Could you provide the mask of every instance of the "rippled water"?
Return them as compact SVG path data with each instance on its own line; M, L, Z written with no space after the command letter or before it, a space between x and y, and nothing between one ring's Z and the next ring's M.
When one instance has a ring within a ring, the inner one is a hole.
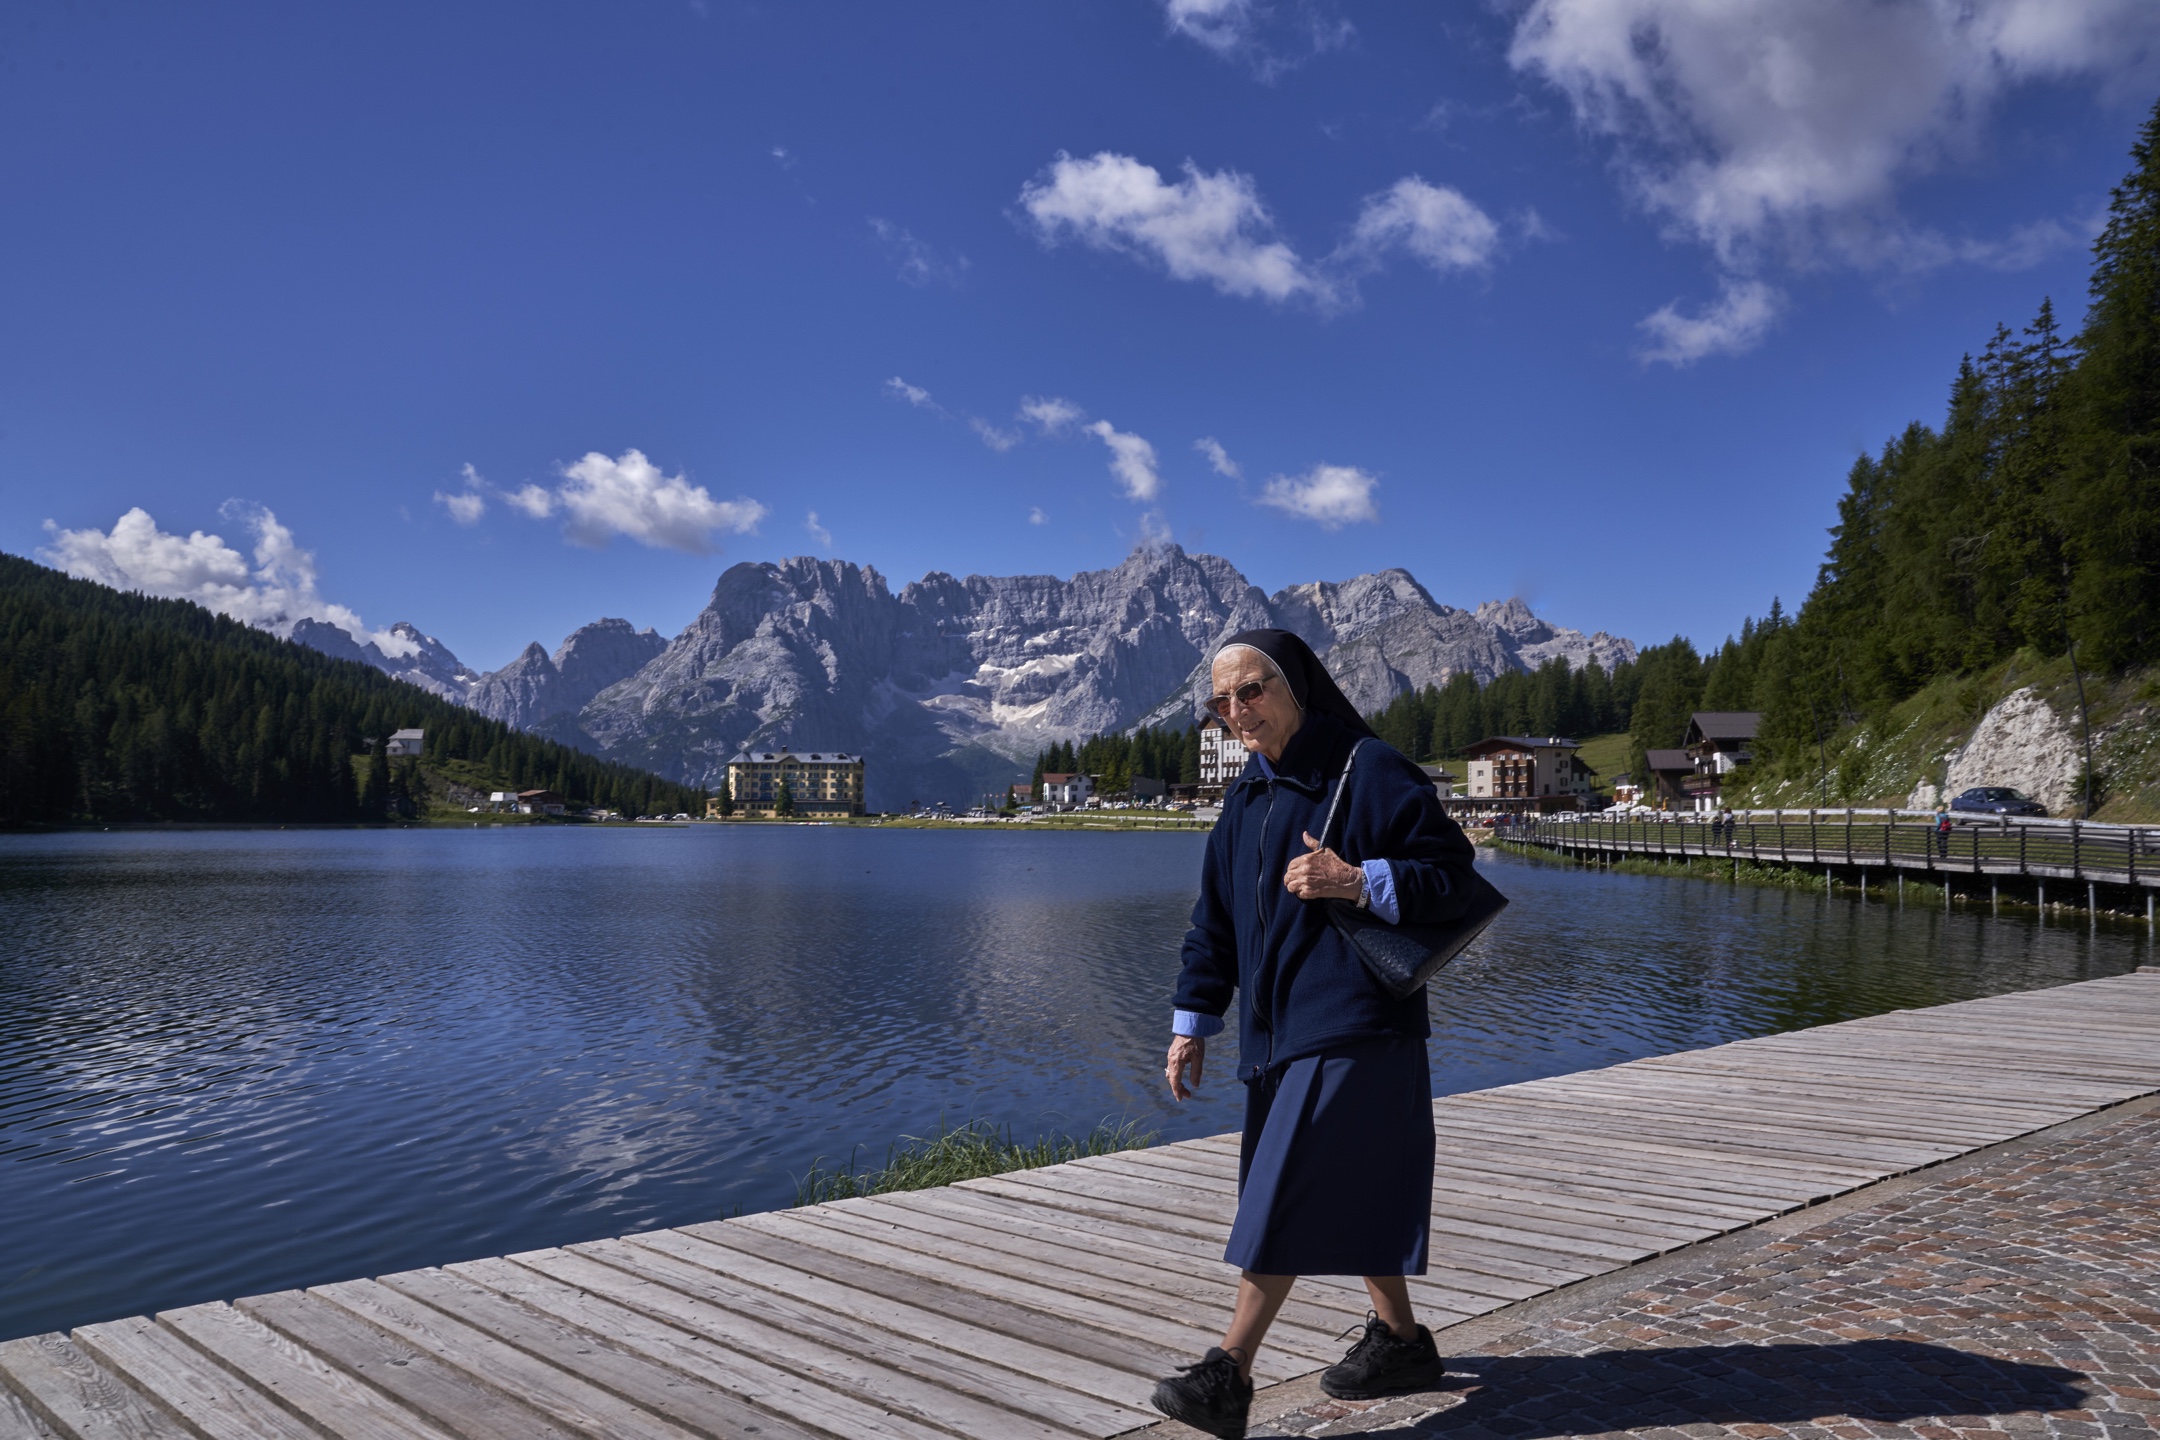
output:
M1235 1128L1241 1094L1221 1060L1198 1101L1175 1107L1158 1080L1176 955L1205 838L1199 835L691 827L686 829L122 833L0 838L0 1338L204 1300L554 1244L786 1204L815 1157L880 1159L892 1137L979 1115L1010 1123L1019 1136L1131 1118L1171 1139ZM1881 1011L2120 972L2150 957L2143 931L2102 932L1699 882L1607 875L1486 857L1515 904L1495 931L1433 988L1435 1089L1447 1093Z

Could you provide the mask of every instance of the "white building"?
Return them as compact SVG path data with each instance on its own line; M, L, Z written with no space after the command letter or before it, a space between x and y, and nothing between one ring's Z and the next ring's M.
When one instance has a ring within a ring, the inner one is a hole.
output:
M1202 721L1199 732L1200 749L1198 782L1204 793L1211 791L1217 795L1243 771L1250 754L1222 719L1211 714Z
M1466 748L1469 775L1467 794L1473 800L1487 802L1492 808L1525 811L1555 811L1579 808L1578 801L1595 793L1596 774L1577 756L1577 742L1562 737L1495 736Z
M386 755L393 758L402 757L420 758L424 748L424 730L419 728L408 728L395 731L389 738L385 750Z
M1093 794L1092 777L1084 773L1045 773L1042 778L1044 804L1065 807L1077 807L1084 804Z

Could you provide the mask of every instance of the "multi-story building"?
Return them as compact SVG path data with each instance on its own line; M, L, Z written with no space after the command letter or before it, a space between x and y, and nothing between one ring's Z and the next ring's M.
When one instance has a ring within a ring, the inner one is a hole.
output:
M1243 770L1249 758L1249 752L1221 718L1210 714L1202 721L1199 731L1199 770L1198 781L1202 796L1219 799L1225 789Z
M1466 748L1469 798L1481 807L1526 812L1573 810L1595 793L1596 773L1579 758L1577 742L1561 737L1492 736Z
M1752 759L1752 749L1762 716L1755 712L1695 712L1683 741L1683 748L1692 759L1694 774L1679 786L1696 810L1706 813L1718 809L1722 779Z
M1042 778L1043 801L1046 805L1068 808L1084 805L1094 792L1093 776L1078 772L1046 772Z
M859 816L864 814L864 761L861 756L834 752L798 753L784 747L778 751L743 752L730 759L727 766L728 781L736 810L740 815L775 815L783 786L787 787L795 816Z

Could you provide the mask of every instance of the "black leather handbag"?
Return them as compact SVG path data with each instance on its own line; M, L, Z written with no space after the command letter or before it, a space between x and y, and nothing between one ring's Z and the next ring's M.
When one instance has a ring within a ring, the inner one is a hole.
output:
M1475 870L1452 898L1461 902L1456 916L1438 922L1390 924L1349 901L1330 901L1330 918L1376 980L1390 994L1401 999L1424 987L1433 974L1456 958L1508 906L1508 899ZM1348 786L1360 740L1351 750L1320 834L1322 848L1327 847L1336 811Z

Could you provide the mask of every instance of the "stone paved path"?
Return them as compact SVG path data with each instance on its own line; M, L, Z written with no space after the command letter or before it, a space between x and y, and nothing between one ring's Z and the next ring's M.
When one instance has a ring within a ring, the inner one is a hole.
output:
M2153 1434L2160 1414L2160 1110L2032 1148L1574 1313L1532 1324L1451 1365L1458 1389L1360 1407L1321 1400L1254 1428L1253 1436L1366 1434L1492 1440L1632 1434L1658 1440L1894 1440L2000 1440L2004 1436L2121 1440Z

